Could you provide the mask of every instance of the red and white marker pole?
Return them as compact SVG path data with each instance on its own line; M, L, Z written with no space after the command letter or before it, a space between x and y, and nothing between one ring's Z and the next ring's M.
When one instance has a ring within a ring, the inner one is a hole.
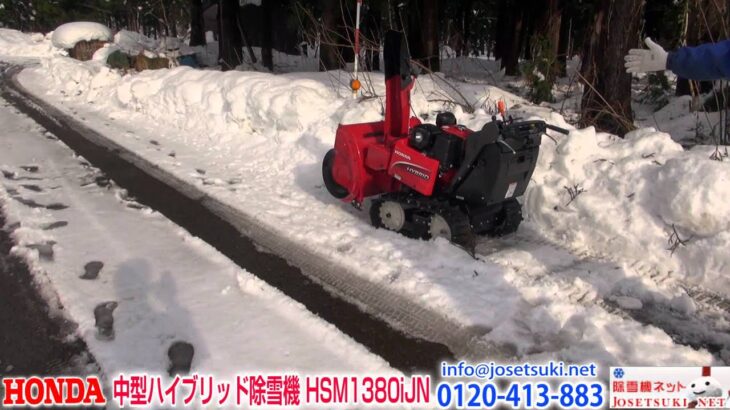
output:
M359 68L360 46L360 30L361 8L364 0L357 0L356 18L355 37L355 50L354 65L354 78L351 82L351 88L353 92L353 98L357 98L357 93L361 87L361 84L359 80Z

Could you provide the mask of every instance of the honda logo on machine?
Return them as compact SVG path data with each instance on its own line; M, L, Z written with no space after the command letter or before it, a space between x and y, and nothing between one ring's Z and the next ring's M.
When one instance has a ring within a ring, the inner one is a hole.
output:
M610 391L610 408L730 408L730 367L611 367L609 390Z
M408 155L396 149L395 151L394 149L394 154L395 154L408 160L411 160L411 157Z

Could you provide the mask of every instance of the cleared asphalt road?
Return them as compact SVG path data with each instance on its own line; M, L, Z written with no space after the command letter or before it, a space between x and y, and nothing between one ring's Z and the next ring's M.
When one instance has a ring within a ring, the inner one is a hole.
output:
M6 226L4 216L0 215L0 226L5 226L0 232L0 377L11 375L45 375L79 373L85 365L94 362L86 352L86 346L82 340L67 341L68 335L73 333L74 325L53 314L48 304L36 289L32 277L23 261L19 257L9 254L13 245L7 231L13 228Z

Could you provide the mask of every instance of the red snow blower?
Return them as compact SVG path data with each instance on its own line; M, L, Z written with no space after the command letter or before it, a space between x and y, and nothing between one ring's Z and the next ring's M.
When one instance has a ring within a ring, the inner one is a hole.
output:
M473 250L476 235L501 236L515 232L522 220L521 206L517 199L524 194L535 168L542 136L548 129L567 134L566 130L538 121L517 122L511 118L501 121L494 118L477 132L457 124L454 114L445 111L437 115L435 124L422 124L418 118L410 116L410 93L416 79L402 33L392 31L387 33L384 48L386 103L384 121L338 126L334 148L327 153L323 161L323 177L326 188L332 196L361 208L364 198L371 198L370 217L373 225L401 233L410 237L425 239L443 237L469 250ZM500 103L500 110L504 116L504 106Z

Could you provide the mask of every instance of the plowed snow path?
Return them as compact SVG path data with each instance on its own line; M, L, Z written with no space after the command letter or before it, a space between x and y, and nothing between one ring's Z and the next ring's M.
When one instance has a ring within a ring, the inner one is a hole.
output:
M578 249L566 249L524 226L519 233L509 238L498 240L484 240L478 248L479 258L511 268L519 274L525 286L535 283L550 284L559 290L557 294L577 304L600 306L610 313L661 329L669 335L676 343L709 350L726 361L730 358L730 300L708 290L686 284L668 272L661 273L638 261L623 263L607 260Z
M33 72L20 74L21 80L36 93L107 138L178 181L184 181L186 189L214 204L220 214L246 221L240 227L251 238L293 262L332 291L408 332L448 345L459 356L511 357L516 354L531 360L560 359L570 361L597 361L603 364L659 364L663 363L704 364L714 361L707 349L697 350L682 343L663 328L643 323L610 307L603 299L622 296L616 300L623 308L637 303L622 286L631 287L634 280L641 297L656 293L677 304L684 298L642 281L646 278L627 272L615 272L601 261L540 243L545 240L525 225L521 234L492 247L504 249L477 261L444 241L429 242L415 241L370 227L363 215L330 198L321 184L320 161L328 146L314 134L282 134L285 138L271 138L253 131L244 138L234 133L210 134L197 128L185 129L164 121L154 113L107 107L99 109L73 99L46 94ZM325 118L320 131L333 135L330 118ZM708 325L713 339L718 330ZM703 340L697 344L712 347ZM527 247L520 248L520 237Z
M110 377L120 372L145 371L154 374L165 374L168 365L167 350L174 341L186 341L194 345L193 371L225 377L245 370L319 372L392 371L384 361L293 301L225 258L204 242L192 236L157 213L132 201L102 174L30 119L0 99L0 170L0 201L17 245L14 251L26 258L45 294L57 300L65 315L78 325L75 335L83 338L105 374ZM109 302L115 302L113 340L98 339L94 315L95 307ZM81 278L88 262L103 262L103 266L89 277Z

